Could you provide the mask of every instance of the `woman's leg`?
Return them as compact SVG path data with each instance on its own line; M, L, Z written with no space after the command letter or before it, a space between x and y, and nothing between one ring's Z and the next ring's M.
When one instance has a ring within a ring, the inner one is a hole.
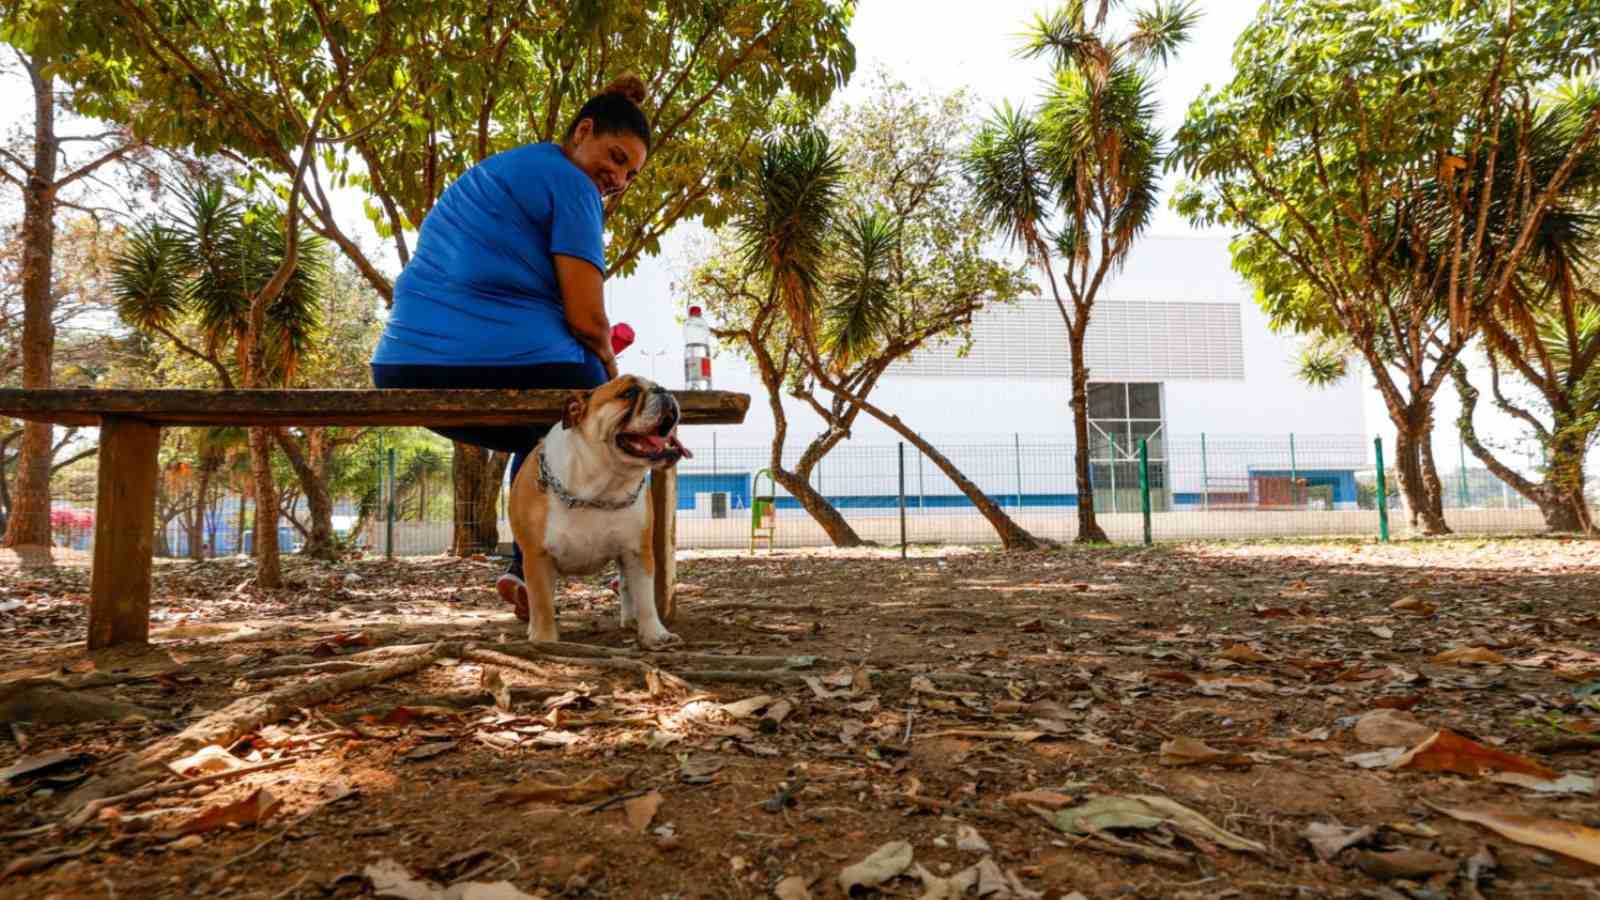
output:
M374 383L378 388L448 389L592 389L605 382L604 368L592 354L586 354L586 362L516 366L470 366L372 365ZM535 446L552 428L549 424L522 426L439 428L430 430L454 441L512 454L511 473L513 481ZM513 539L513 558L500 586L503 598L509 595L520 616L526 616L526 599L520 605L514 600L527 595L522 570L522 550Z

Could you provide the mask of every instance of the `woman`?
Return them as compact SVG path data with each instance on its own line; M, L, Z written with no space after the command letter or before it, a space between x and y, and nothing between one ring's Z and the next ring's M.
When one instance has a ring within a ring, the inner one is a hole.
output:
M527 145L492 156L468 170L443 193L422 223L416 252L395 283L393 309L371 362L377 388L481 389L591 389L617 375L603 293L605 266L602 227L602 198L623 191L642 167L650 148L651 126L640 107L645 93L641 80L627 75L587 101L573 119L562 142ZM550 426L432 429L453 440L513 455L512 478ZM527 607L521 548L515 546L512 564L496 584L501 597L524 616Z

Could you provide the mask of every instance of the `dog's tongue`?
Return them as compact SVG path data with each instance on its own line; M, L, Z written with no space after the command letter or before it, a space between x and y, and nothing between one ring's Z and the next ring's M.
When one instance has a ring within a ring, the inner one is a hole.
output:
M693 458L693 454L679 441L675 429L667 440L668 446L677 451L682 458Z

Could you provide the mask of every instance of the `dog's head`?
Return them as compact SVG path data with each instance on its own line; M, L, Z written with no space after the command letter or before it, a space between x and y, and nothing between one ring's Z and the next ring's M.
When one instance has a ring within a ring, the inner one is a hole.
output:
M563 426L594 446L606 448L621 465L664 470L693 455L677 440L676 429L680 419L679 406L672 394L649 380L634 375L624 375L594 390L574 393L564 411Z

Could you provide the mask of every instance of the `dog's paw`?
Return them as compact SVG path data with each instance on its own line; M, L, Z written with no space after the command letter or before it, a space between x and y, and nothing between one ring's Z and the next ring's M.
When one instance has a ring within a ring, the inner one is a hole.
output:
M637 617L630 615L623 615L619 617L619 626L623 631L634 629L637 624Z
M555 642L559 641L559 632L553 625L547 629L543 629L535 627L530 627L528 634L528 638L530 642Z
M674 644L682 643L682 639L664 628L660 628L653 633L641 632L638 637L639 643L644 649L655 650Z

